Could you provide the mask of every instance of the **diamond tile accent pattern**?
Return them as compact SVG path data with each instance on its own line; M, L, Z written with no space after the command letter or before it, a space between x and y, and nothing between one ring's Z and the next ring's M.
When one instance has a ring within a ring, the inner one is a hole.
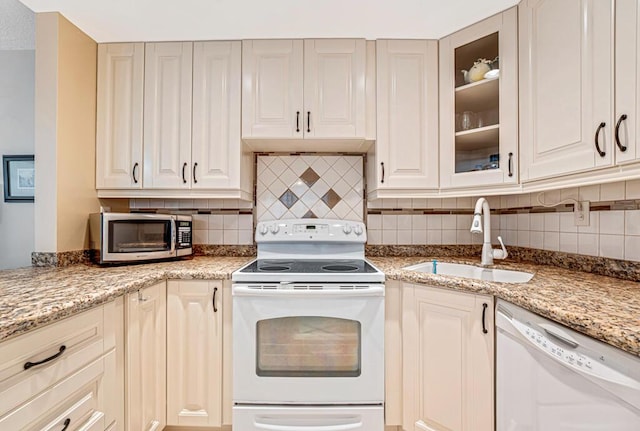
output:
M362 221L364 208L363 195L363 156L342 156L294 155L288 156L264 155L257 158L257 221L275 219L298 218L329 218Z

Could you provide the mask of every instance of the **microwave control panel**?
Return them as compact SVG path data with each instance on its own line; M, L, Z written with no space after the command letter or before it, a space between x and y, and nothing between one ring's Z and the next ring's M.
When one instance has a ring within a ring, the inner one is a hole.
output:
M188 248L192 247L192 222L188 221L176 221L177 231L177 248Z

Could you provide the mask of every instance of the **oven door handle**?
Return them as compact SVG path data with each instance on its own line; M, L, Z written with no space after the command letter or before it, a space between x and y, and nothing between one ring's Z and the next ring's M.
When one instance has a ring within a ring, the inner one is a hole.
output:
M270 288L245 286L241 285L232 285L232 296L261 297L278 297L282 298L319 297L325 298L340 297L384 297L384 285L375 285L364 288L348 288L324 289L302 288L296 288L292 285L283 283L282 287Z
M254 424L255 428L258 429L272 431L344 431L361 429L363 424L361 420L357 417L347 423L327 425L315 425L311 424L307 425L302 424L290 425L286 425L272 424L260 422L261 418L257 418Z
M171 222L171 247L170 252L173 254L177 253L176 252L177 232L177 225L175 217L172 217Z

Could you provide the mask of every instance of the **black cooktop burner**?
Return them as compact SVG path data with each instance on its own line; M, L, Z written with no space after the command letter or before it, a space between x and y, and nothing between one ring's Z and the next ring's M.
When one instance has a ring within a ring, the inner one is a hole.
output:
M303 273L307 274L322 273L339 273L362 274L375 273L378 271L364 260L310 260L296 259L288 261L278 260L263 259L257 260L241 270L242 273Z
M332 272L353 272L358 270L358 267L353 265L337 265L333 264L335 265L326 265L322 267L322 270Z

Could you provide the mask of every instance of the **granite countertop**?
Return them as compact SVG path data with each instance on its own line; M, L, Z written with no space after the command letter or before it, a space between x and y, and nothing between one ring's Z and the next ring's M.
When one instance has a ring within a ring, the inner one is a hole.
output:
M0 271L0 341L107 302L117 297L166 279L229 279L231 273L253 259L245 257L199 257L188 260L110 267L100 267L92 265L77 265L61 268L42 268L30 267L11 270Z
M424 273L401 269L406 266L431 261L430 257L394 257L384 258L377 257L368 259L385 273L387 279L418 283L464 291L493 295L562 324L580 332L636 355L640 357L640 283L560 268L553 266L511 261L502 261L493 267L534 273L534 277L527 283L497 283ZM445 258L438 261L475 264L479 266L479 258Z
M496 267L531 272L535 274L530 282L522 284L496 283L403 270L405 266L433 260L429 257L370 257L369 260L385 272L387 279L437 286L456 290L494 295L640 357L640 285L636 282L564 269L552 266L502 260ZM103 268L90 265L77 265L64 268L28 268L0 271L0 341L104 303L117 297L166 279L230 279L231 273L252 259L247 257L197 257L190 260ZM479 259L448 257L439 261L479 264Z

